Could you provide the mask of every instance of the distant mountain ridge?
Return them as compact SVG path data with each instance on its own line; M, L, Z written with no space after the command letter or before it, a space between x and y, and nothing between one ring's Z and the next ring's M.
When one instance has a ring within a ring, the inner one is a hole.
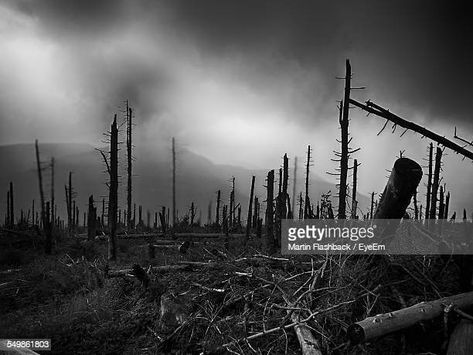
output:
M180 216L187 213L192 201L198 208L197 217L201 216L202 222L206 222L208 206L211 201L212 220L215 218L216 191L220 189L223 202L228 204L231 187L231 178L235 176L236 186L236 202L242 205L242 219L246 218L251 176L256 175L255 194L264 202L266 195L264 187L267 169L252 170L236 166L214 164L206 158L182 148L177 158L177 206ZM107 198L105 166L100 155L91 145L76 143L41 143L39 147L42 161L44 187L47 200L51 191L49 163L53 155L55 159L55 194L58 207L58 213L63 219L66 215L64 186L67 182L69 170L73 172L72 178L77 204L80 210L80 224L86 211L88 196L93 194L100 214L102 198ZM39 207L39 190L37 177L34 144L0 145L0 189L4 191L0 196L0 212L3 219L6 209L6 192L10 181L14 182L14 197L16 218L20 216L20 209L27 211L31 206L33 198ZM172 198L171 187L171 155L167 152L156 154L141 154L137 150L134 164L133 199L136 204L143 206L143 218L146 222L146 210L151 211L152 215L163 206L170 207ZM319 198L321 193L325 193L330 190L335 194L335 186L312 173L310 191L313 201ZM122 152L120 171L119 201L121 210L126 209L126 180L124 152ZM298 171L297 191L303 191L304 176L303 171ZM367 197L359 195L360 204L366 205ZM290 196L292 196L292 178L290 177Z

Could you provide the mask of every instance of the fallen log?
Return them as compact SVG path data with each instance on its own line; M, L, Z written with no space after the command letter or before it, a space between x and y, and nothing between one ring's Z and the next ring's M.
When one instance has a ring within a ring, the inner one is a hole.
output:
M174 271L186 271L191 269L191 265L165 265L163 266L156 266L151 268L151 270L158 273ZM107 277L111 278L115 277L130 276L135 276L133 273L133 269L129 269L113 270L109 270L107 274Z
M352 344L357 344L407 328L419 322L432 319L442 315L446 306L452 306L462 310L473 305L473 292L467 292L427 302L422 302L412 306L395 311L370 317L349 326L347 330L347 334L348 338Z
M294 329L301 347L302 355L322 355L322 352L320 350L320 345L319 343L305 323L299 323L293 327ZM294 312L291 315L291 320L296 323L300 321L300 316Z

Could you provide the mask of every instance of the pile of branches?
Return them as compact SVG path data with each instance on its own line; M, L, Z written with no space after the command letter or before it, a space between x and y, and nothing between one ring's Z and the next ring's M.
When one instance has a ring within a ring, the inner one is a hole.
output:
M395 310L421 302L453 294L457 291L456 267L450 260L437 257L397 257L390 260L377 257L351 256L331 256L286 258L265 256L261 254L238 258L219 252L214 260L198 262L182 262L176 265L149 267L147 271L136 265L129 270L109 271L110 276L132 277L139 280L150 300L160 302L162 316L149 331L154 340L150 345L151 351L166 352L178 350L185 352L225 353L243 354L264 352L277 353L301 353L308 354L386 352L388 348L395 353L407 350L418 351L432 351L441 347L445 330L441 321L425 322L408 332L415 340L408 339L404 333L398 333L372 343L353 346L347 338L347 330L351 324L370 316Z

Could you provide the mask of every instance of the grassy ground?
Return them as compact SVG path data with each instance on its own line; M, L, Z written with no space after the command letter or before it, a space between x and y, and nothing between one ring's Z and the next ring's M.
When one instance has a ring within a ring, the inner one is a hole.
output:
M323 352L329 354L358 354L441 353L444 340L442 319L422 323L403 333L394 334L369 344L349 346L345 332L348 325L371 315L394 310L426 300L430 300L460 292L457 280L458 269L451 259L436 257L398 257L388 266L366 257L296 257L287 262L253 257L259 247L257 242L252 243L243 251L237 240L232 242L226 258L215 250L224 251L222 243L195 243L185 255L174 248L157 250L155 259L150 260L145 239L119 240L119 261L108 266L111 270L128 268L137 263L146 269L148 265L169 265L184 261L213 262L210 267L200 267L191 271L176 271L150 274L151 284L146 288L134 277L127 276L115 278L106 277L106 242L63 238L58 244L54 255L48 256L28 245L20 248L8 247L0 252L0 338L52 338L52 354L145 354L168 353L277 353L300 354L300 347L292 328L280 329L290 322L286 300L299 300L303 317L311 313L317 313L307 324L320 342ZM178 319L173 312L161 315L162 300L170 300L172 309L182 309L183 316ZM248 336L256 336L252 341L237 341ZM279 327L269 334L261 335L263 331Z

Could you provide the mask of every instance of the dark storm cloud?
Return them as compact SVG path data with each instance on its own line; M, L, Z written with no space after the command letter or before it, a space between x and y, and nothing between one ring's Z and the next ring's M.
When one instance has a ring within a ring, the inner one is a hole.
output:
M262 97L268 97L269 103L281 103L287 118L304 124L319 123L320 118L334 116L336 102L341 96L342 82L334 79L344 74L344 59L348 57L352 60L356 84L369 86L366 93L355 93L361 97L377 99L394 109L402 107L405 114L415 111L421 112L429 119L450 119L470 122L469 100L472 95L473 73L468 69L473 57L473 43L469 23L473 14L470 2L422 1L303 1L205 0L143 1L109 0L101 1L45 0L10 2L10 5L39 22L41 31L69 49L69 62L90 81L84 90L104 92L111 101L126 97L135 103L144 119L165 113L172 105L165 101L166 91L174 84L169 68L158 60L154 61L150 45L159 51L165 40L164 51L168 50L167 44L189 45L198 59L192 64L204 67L208 75L222 74L232 83L241 82ZM116 55L124 58L104 58L94 53L93 45L107 47L111 40L118 42L127 28L133 28L134 37L130 43L146 38L150 41ZM180 60L178 51L168 55ZM111 108L109 102L99 116ZM104 87L90 82L103 82Z
M257 56L262 49L296 61L305 67L316 67L323 75L324 83L328 93L340 95L338 86L332 78L336 73L343 74L343 63L345 56L352 59L357 80L373 89L370 96L377 96L422 110L437 118L457 118L469 122L471 117L469 101L473 93L472 85L473 75L470 67L473 57L473 31L471 31L472 3L465 1L452 2L444 1L311 1L213 1L178 1L173 3L178 14L178 23L195 35L208 51L219 53L227 51L242 52ZM270 65L259 68L270 75L280 69Z

